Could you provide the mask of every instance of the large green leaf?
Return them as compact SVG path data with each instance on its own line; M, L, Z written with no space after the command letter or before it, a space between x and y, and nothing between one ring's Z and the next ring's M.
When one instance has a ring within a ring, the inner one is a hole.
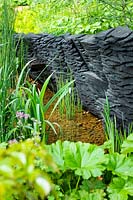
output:
M67 197L64 199L71 200L102 200L106 199L104 197L105 194L103 190L95 190L91 193L87 192L89 191L83 190L77 190L79 191L75 190L72 190L71 194L69 195L64 196Z
M95 177L99 176L101 175L104 168L102 164L105 162L104 152L103 149L95 145L90 144L86 143L78 142L77 143L71 142L72 143L65 141L63 147L64 145L64 150L65 164L66 168L70 168L74 170L75 170L75 174L81 176L85 179L87 179L92 176Z
M131 133L123 143L122 146L121 153L127 154L128 153L133 153L133 132L132 135Z
M91 193L89 193L87 191L81 190L80 189L79 194L80 198L78 199L87 200L104 200L104 196L105 194L103 190L95 190ZM87 192L88 194L88 195L87 197Z
M61 170L64 170L64 162L63 149L61 141L59 141L50 145L47 145L47 148L50 154L52 155L53 159Z
M121 155L117 153L113 153L115 154L109 154L105 156L109 159L108 160L107 169L111 171L112 171L112 173L122 177L125 178L129 177L127 176L133 177L133 161L131 157L127 157L126 155Z
M128 199L128 195L133 196L133 178L129 178L128 180L125 180L120 177L116 178L113 178L112 182L109 186L107 190L109 194L110 200L126 200Z
M83 190L87 190L86 191L90 192L94 190L98 190L99 189L104 190L106 187L105 183L103 183L103 181L93 177L88 180L84 180L82 181L82 185L79 187Z
M51 153L54 160L61 169L69 170L70 169L75 171L75 174L81 176L85 179L87 179L91 177L91 176L95 177L100 176L105 168L103 165L104 162L105 164L105 159L104 150L100 147L87 143L77 142L77 143L66 141L61 143L60 141L57 141L56 144L51 144L53 145L49 146L50 152Z

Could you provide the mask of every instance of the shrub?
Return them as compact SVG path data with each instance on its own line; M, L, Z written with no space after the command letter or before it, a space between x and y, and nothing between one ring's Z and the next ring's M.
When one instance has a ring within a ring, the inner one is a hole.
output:
M37 138L35 139L29 139L23 142L17 143L17 141L10 141L7 149L3 148L0 148L0 199L3 200L12 200L16 199L27 200L33 200L44 199L44 197L48 195L52 189L52 183L48 175L44 169L43 171L36 166L37 161L40 160L44 163L43 164L48 171L49 167L53 171L57 171L57 168L50 156L46 151L45 148L38 143L38 139Z

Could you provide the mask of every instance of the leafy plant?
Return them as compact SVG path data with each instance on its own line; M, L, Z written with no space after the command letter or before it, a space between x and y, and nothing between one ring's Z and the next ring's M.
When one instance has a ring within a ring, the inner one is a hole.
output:
M16 59L16 51L14 42L13 29L14 18L12 19L12 15L14 17L14 13L10 2L6 3L6 1L3 1L3 19L1 41L1 46L0 50L1 56L0 60L1 66L0 73L3 78L0 82L1 95L0 98L1 99L0 106L0 113L1 111L0 122L1 129L0 138L1 142L7 141L11 139L23 140L33 136L40 135L43 141L46 142L46 123L51 126L54 132L56 132L53 124L49 120L45 119L45 114L52 103L58 98L58 99L51 113L52 114L56 108L63 97L67 94L69 86L74 82L72 81L63 86L50 100L45 106L43 101L46 89L50 79L52 75L48 77L43 86L41 91L37 90L36 85L28 83L27 78L28 70L28 66L32 60L22 67L23 61L23 44L20 44L19 53L21 57ZM21 43L21 37L18 42ZM18 48L18 44L16 44L16 48Z
M122 127L124 131L120 131L122 130L120 128L118 131L117 126L115 115L113 119L109 116L111 116L110 109L110 107L109 102L107 96L106 98L106 103L104 107L103 117L104 119L105 126L105 130L104 130L105 132L106 140L110 140L111 146L110 150L112 153L115 152L120 152L122 143L123 143L124 139L126 139L127 135L128 135L132 132L132 128L129 128L130 131L127 134L127 130Z
M110 9L110 17L111 15L113 20L115 15L116 16L117 16L120 21L121 24L120 25L132 26L132 17L130 17L132 11L131 10L132 5L133 7L133 2L130 0L120 0L116 1L114 0L111 2L108 0L99 0L99 2L100 2Z
M46 142L47 134L46 128L46 124L52 128L53 132L57 133L54 127L54 123L51 123L48 118L46 120L45 115L49 108L52 103L57 99L58 99L54 106L53 111L52 109L50 117L64 96L68 93L70 85L74 82L72 81L63 86L45 105L44 102L44 98L47 87L47 86L52 75L52 74L47 78L42 87L41 92L38 88L37 90L36 84L30 84L27 82L26 86L22 86L21 83L21 79L24 69L23 67L23 69L18 80L18 82L15 91L12 96L12 101L10 104L10 110L11 110L15 109L16 111L17 116L14 116L14 127L7 135L6 141L13 137L17 139L24 139L35 136L39 135L42 138L43 142Z
M0 140L1 142L5 140L5 136L7 131L8 133L10 126L11 116L9 113L8 105L10 104L11 98L11 93L14 88L15 84L16 84L17 72L16 58L15 47L13 36L14 24L15 17L13 9L11 6L10 1L6 2L8 1L3 0L2 3L2 11L0 15L1 19L1 23L0 42L0 78L1 76L0 85L0 134Z
M116 152L107 154L105 152L105 144L101 146L97 146L93 144L78 142L75 143L66 141L62 142L58 140L55 144L47 145L41 145L39 136L22 142L18 143L16 141L10 141L9 144L1 144L0 149L0 188L0 196L2 200L15 199L43 199L46 195L48 200L60 199L87 200L96 199L103 200L107 199L111 200L115 200L119 199L128 200L133 197L133 163L132 154L127 155L127 153L131 153L131 150L122 154ZM132 134L131 133L123 143L128 149L128 145L127 141L130 141L129 149L132 142L133 145ZM110 177L107 181L107 177L110 173ZM7 191L8 188L8 195Z
M32 4L32 7L23 9L22 12L18 12L15 25L16 32L22 32L26 33L31 32L37 33L44 32L52 33L57 35L69 32L69 33L76 34L84 33L93 34L103 30L106 30L112 27L116 27L120 25L127 25L131 28L133 28L132 23L132 19L133 13L132 8L133 4L132 0L122 1L124 0L113 0L110 4L110 0L89 0L91 1L82 0L78 1L76 0L68 1L70 0L61 1L57 0L53 0L49 1L45 0L46 1L39 1L39 4Z
M47 169L50 168L54 171L58 171L56 166L53 162L50 156L46 151L44 147L42 147L38 141L33 139L29 139L25 141L24 142L11 144L6 150L4 149L0 149L0 198L1 200L5 200L24 199L31 200L36 199L34 200L42 199L49 194L52 189L52 184L50 179L47 173L43 169L43 171L39 169L36 165L37 160L42 160L43 164Z
M57 99L58 99L54 106L53 110L51 112L50 116L51 116L58 105L62 99L67 94L69 90L69 86L73 83L73 81L69 82L58 90L56 94L44 105L44 101L43 101L45 94L46 89L50 79L52 75L52 73L46 80L44 83L42 88L41 91L36 92L36 87L37 86L33 85L32 90L28 89L29 88L24 88L24 92L25 90L27 97L28 95L29 103L27 107L28 110L27 110L30 114L30 116L39 122L40 122L40 126L39 124L37 125L36 123L36 130L34 127L35 134L38 132L42 138L45 143L46 141L46 123L51 126L51 127L55 133L56 133L55 129L53 125L50 121L45 119L45 115L49 108L52 103Z
M123 179L119 177L117 178L113 178L113 180L112 182L109 186L107 190L109 194L109 199L111 200L115 200L119 199L124 200L128 199L128 195L133 196L133 178L129 178L126 180Z
M105 152L106 144L99 146L92 144L77 142L76 143L67 141L62 142L58 140L56 143L47 146L48 151L52 156L54 161L57 165L61 173L55 174L50 172L51 177L55 185L54 190L55 188L55 193L59 195L60 199L66 199L64 198L76 200L85 199L111 199L109 200L118 199L124 199L128 200L129 195L131 198L133 195L132 190L133 192L133 164L132 153L127 158L127 154L121 154L116 152L114 153L110 151L107 155ZM132 133L123 143L122 145L126 146L126 150L128 147L128 141L130 141L129 145L129 149L126 153L130 153L131 151L130 147L133 142L132 137ZM54 193L52 192L48 199L55 199Z
M57 141L56 144L53 144L49 146L50 153L53 155L53 159L55 160L58 165L60 169L65 170L69 169L74 170L76 175L83 177L85 179L87 179L91 177L96 177L101 175L104 168L104 167L100 164L105 162L104 151L102 148L95 145L92 145L88 143L83 143L79 142L75 143L67 141L61 143L61 141Z
M121 147L121 153L124 154L129 154L133 152L133 144L132 146L133 142L133 133L129 135L124 141Z
M58 90L65 85L70 82L73 81L73 82L70 86L68 90L68 92L60 102L58 106L59 112L62 118L63 115L65 115L67 119L73 119L75 117L76 111L81 112L82 108L81 102L74 86L74 82L73 79L72 74L71 72L67 72L67 76L66 80L63 74L61 74L57 80L57 88Z
M30 0L13 0L12 3L13 3L17 6L22 6L29 5L33 2Z

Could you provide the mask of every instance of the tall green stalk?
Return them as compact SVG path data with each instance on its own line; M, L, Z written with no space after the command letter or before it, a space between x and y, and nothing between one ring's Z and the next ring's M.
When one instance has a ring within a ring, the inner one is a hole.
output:
M14 24L15 16L13 8L11 6L11 2L12 1L8 0L8 2L5 0L3 0L1 4L2 4L1 21L0 43L0 142L4 141L5 139L5 135L8 130L8 121L10 117L8 112L7 105L9 104L10 100L10 95L13 87L14 87L16 78L15 80L16 75L17 67L15 63L16 62L15 53L14 42L13 38Z
M61 115L62 118L65 113L66 118L68 119L72 119L74 118L77 111L80 112L81 112L82 108L81 102L74 86L74 80L73 83L73 84L70 85L68 92L61 101L59 105L58 106L60 115ZM64 78L62 74L61 74L57 80L57 88L59 89L68 83L72 81L73 79L72 74L72 73L68 71L68 76L66 80L64 80Z
M132 127L130 128L128 133L127 134L127 130L122 131L117 129L116 119L115 115L113 119L111 119L110 111L110 107L109 102L107 96L106 99L106 103L104 107L104 111L103 116L105 124L105 134L107 142L109 140L111 144L110 150L109 148L110 153L119 152L120 152L121 148L121 146L123 142L132 131Z

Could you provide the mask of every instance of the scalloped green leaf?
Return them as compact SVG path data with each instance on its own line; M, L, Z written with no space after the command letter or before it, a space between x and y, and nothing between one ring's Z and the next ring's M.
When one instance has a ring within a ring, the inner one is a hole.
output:
M133 133L131 134L130 134L124 142L123 141L121 152L122 153L124 154L131 153L133 152Z
M110 200L126 200L128 199L128 195L133 196L133 178L129 178L128 180L125 180L120 177L116 178L113 178L113 179L107 190L108 191Z
M75 189L72 190L70 195L65 195L65 199L70 200L105 200L105 197L104 199L105 194L103 190L95 190L92 192L91 193L87 191L82 189L83 190L78 190L78 191Z
M57 141L57 142L50 145L47 145L47 148L49 152L52 156L53 159L60 169L63 170L64 168L64 162L63 149L62 142L61 141Z
M105 165L106 159L104 153L104 151L102 147L97 146L93 144L78 142L71 142L67 141L61 142L62 141L57 141L55 144L49 145L48 149L52 156L54 160L58 166L61 170L67 170L69 169L74 170L76 175L81 176L85 179L87 179L91 177L91 176L94 177L100 176L105 168L104 163Z
M91 177L91 176L95 177L100 176L105 168L102 164L105 162L105 158L104 151L102 148L97 146L93 144L79 142L75 143L74 142L68 143L70 142L64 142L64 150L65 164L66 168L70 168L74 170L75 170L75 174L81 176L85 179L87 179Z
M95 177L100 176L105 168L103 164L105 163L106 159L105 157L103 148L92 144L87 143L77 142L76 143L67 141L61 143L60 141L57 141L56 144L51 144L53 145L49 146L50 152L51 153L54 160L59 167L64 170L70 169L75 171L75 174L81 176L85 179L87 179L91 177L91 176Z
M110 154L106 155L108 159L107 169L111 171L112 171L112 173L122 177L125 178L127 178L129 175L129 177L133 177L133 161L131 157L127 157L126 155L123 155L116 153L112 154Z

